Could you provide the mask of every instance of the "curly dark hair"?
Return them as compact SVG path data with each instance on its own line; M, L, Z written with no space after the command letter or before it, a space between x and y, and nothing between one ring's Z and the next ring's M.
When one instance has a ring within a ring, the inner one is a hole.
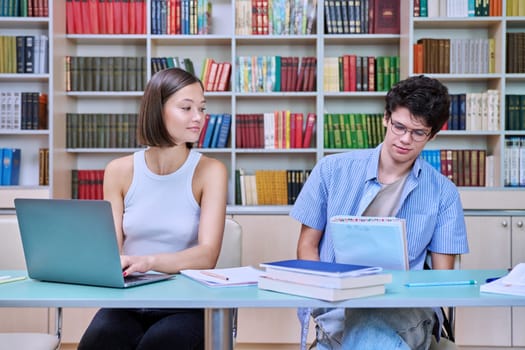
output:
M450 99L448 88L436 79L421 75L410 77L395 84L386 95L385 116L389 121L392 113L399 107L404 107L408 109L413 117L420 119L426 126L431 128L431 137L435 135L447 121L449 117Z
M169 68L160 71L154 74L146 86L142 99L138 116L137 129L137 137L140 143L147 146L170 147L175 145L174 141L167 130L163 120L163 107L166 102L174 93L187 86L195 83L199 83L204 92L203 85L199 78L188 72L179 68ZM186 143L188 148L192 147L192 143Z

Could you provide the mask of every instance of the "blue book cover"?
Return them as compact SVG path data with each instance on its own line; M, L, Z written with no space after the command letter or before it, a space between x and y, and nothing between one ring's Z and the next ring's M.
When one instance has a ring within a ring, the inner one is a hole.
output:
M225 148L229 138L231 122L231 114L223 114L222 117L222 122L220 128L218 139L216 147L219 148Z
M212 137L210 144L210 148L217 148L217 144L221 127L222 125L223 120L223 116L222 114L218 114L216 118L216 120Z
M347 264L335 263L319 261L295 259L290 260L286 260L264 263L260 264L261 267L291 271L327 276L340 277L352 276L354 277L375 274L382 271L381 267Z
M21 156L21 150L16 148L4 148L2 154L2 178L1 185L18 185L19 183L20 166Z
M206 130L202 147L207 148L211 147L212 138L217 118L217 114L210 114L210 116Z

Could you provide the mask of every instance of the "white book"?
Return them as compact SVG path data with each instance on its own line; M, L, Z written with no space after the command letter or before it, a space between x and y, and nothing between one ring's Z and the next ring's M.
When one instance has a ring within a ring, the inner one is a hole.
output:
M340 263L369 266L378 266L385 269L400 270L409 270L406 236L406 223L404 219L392 217L371 217L349 216L335 216L330 218L329 227L334 247L336 262Z

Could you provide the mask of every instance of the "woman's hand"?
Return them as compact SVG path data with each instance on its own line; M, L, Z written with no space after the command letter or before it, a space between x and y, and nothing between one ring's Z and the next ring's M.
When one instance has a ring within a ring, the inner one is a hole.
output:
M124 277L131 274L136 272L143 273L147 272L152 270L153 264L153 256L134 256L122 255L120 257L123 274Z

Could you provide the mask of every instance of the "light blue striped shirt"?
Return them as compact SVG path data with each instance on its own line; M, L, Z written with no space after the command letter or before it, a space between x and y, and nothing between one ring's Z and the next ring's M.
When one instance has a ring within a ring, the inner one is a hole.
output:
M378 165L382 144L374 149L358 150L326 156L317 163L303 187L289 215L305 225L324 232L319 247L321 261L335 261L334 249L328 222L331 217L338 215L361 215L382 187L377 179ZM428 251L446 254L460 254L469 252L463 210L458 190L452 182L419 156L408 176L400 198L400 203L396 217L406 219L408 255L410 269L423 269ZM298 309L298 315L302 324L301 341L301 349L305 349L310 309ZM443 318L438 312L439 324Z
M361 215L381 188L377 178L378 164L381 145L374 149L358 150L326 156L315 166L302 189L291 211L290 215L301 223L318 230L325 231L320 243L320 259L324 261L335 261L333 245L328 223L330 217L338 215ZM406 219L409 264L411 269L422 269L428 251L446 254L460 254L469 252L463 210L458 190L452 182L419 157L416 161L407 179L401 195L399 208L396 217Z

